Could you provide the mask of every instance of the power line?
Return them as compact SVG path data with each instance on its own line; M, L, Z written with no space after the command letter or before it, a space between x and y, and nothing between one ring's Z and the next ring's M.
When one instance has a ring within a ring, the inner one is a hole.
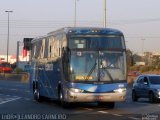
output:
M72 20L61 21L63 20L10 20L10 23L14 25L18 25L17 26L19 25L24 26L22 25L38 26L44 26L53 25L57 24L55 25L64 24L71 24L72 26L73 22ZM154 18L152 19L142 19L126 20L108 20L108 24L122 25L125 24L137 24L142 23L155 22L159 22L160 20L160 18ZM103 24L102 21L91 20L87 20L85 21L79 21L80 24L86 24L84 23L89 24L87 23L94 24ZM6 21L8 20L0 20L0 25L7 25Z

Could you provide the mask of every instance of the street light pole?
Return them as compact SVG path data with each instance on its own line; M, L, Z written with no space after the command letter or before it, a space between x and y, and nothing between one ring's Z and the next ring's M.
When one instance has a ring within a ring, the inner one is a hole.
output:
M7 42L7 62L8 64L8 59L9 47L9 13L14 12L12 11L4 11L8 13L8 29Z
M104 28L106 28L106 0L104 0Z
M17 41L17 48L16 61L18 67L19 57L19 47L20 41Z
M77 19L76 21L77 17L77 0L75 0L75 9L74 22L74 27L76 27L76 23Z

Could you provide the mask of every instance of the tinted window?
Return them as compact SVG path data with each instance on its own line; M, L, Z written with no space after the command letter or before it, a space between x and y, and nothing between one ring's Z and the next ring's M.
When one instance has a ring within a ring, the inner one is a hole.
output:
M150 76L149 79L151 84L160 84L160 76Z
M137 83L141 83L142 85L143 81L143 77L142 76L138 78Z

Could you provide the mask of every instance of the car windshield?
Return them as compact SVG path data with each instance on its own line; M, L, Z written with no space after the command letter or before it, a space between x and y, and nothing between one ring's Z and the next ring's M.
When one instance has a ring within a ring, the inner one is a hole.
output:
M160 76L150 76L149 79L151 84L159 84L160 86Z

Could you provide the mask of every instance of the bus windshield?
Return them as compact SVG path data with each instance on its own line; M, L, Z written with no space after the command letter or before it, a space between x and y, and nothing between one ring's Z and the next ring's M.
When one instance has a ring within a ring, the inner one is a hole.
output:
M124 52L105 51L80 51L75 50L77 51L71 51L70 68L70 77L71 81L102 81L111 82L125 80L126 71L125 70L125 56Z
M93 81L97 81L98 78L97 73L98 69L97 67L97 63L98 53L93 51L71 51L70 69L70 74L71 72L70 76L72 81L83 81L88 80Z
M123 41L123 37L122 36L108 35L91 35L93 36L89 35L81 35L77 36L71 36L69 42L69 48L72 49L78 48L85 49L122 49L124 48L124 44L123 46L124 43L121 41Z

